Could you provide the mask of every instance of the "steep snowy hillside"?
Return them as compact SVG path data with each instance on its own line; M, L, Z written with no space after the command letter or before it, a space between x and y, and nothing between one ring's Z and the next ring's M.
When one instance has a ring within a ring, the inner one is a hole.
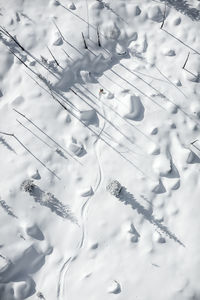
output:
M0 226L0 300L46 299L53 300L200 300L200 244L199 240L200 214L199 186L200 182L200 2L193 0L104 0L58 0L0 0Z

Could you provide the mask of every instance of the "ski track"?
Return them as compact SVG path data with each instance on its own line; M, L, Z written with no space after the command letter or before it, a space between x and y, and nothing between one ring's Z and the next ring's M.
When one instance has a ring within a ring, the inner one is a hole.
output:
M57 300L61 300L64 299L65 293L65 285L67 272L68 272L74 259L78 256L83 246L85 240L86 232L85 226L87 215L87 214L89 207L90 200L92 199L99 188L101 184L102 180L102 170L100 161L97 149L96 148L98 144L99 139L106 126L106 122L105 119L101 119L103 120L103 125L101 130L97 138L93 143L94 149L98 164L98 173L95 187L93 190L94 194L87 198L87 199L83 204L81 208L81 237L79 242L78 243L75 254L67 259L64 263L60 271L58 284L57 293ZM101 104L103 115L105 115L105 111L102 105Z

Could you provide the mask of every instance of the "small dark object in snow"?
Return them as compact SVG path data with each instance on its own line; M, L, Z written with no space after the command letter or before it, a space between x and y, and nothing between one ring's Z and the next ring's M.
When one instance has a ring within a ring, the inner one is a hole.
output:
M30 179L23 181L21 185L21 190L25 191L26 192L32 193L34 190L35 186L33 180L28 180Z
M121 191L122 187L120 183L116 180L111 181L109 184L108 184L106 188L113 196L118 197L119 197L119 195Z
M39 293L38 291L37 296L39 299L43 299L44 300L45 299L42 293L40 291Z

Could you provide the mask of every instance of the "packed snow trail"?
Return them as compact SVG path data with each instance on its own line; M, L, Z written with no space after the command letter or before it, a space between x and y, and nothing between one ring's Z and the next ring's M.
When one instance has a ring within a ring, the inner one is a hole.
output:
M69 270L73 261L79 254L84 243L86 234L85 223L89 206L90 200L92 199L99 188L101 184L102 180L102 173L101 164L99 158L98 150L96 148L98 144L99 138L103 131L104 131L106 123L105 119L103 119L103 125L99 134L95 141L94 140L93 146L96 158L96 160L98 163L98 173L97 175L95 187L93 189L93 194L89 197L86 200L83 204L80 209L81 213L81 223L80 227L81 233L80 239L76 248L75 253L75 254L67 259L64 263L60 271L57 292L57 299L60 300L66 299L65 297L64 299L66 287L66 282L67 278L66 277ZM103 113L105 113L104 111L103 109Z

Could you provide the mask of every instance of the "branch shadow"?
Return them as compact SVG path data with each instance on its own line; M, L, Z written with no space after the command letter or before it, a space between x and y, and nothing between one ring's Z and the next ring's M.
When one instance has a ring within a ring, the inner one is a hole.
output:
M163 28L160 29L178 41L188 48L193 51L197 54L200 55L200 52L199 52L184 42L180 39L178 38L174 35L168 31Z
M148 210L135 199L134 195L133 195L127 191L126 187L122 187L121 191L118 197L118 199L126 205L130 205L132 208L133 209L137 211L139 215L140 214L143 215L144 218L152 224L157 227L157 229L164 233L166 235L177 243L184 247L186 247L185 246L166 226L157 221L150 211Z
M129 85L136 90L141 94L152 102L159 107L164 110L166 110L162 105L156 102L153 98L149 96L140 89L134 85L128 80L123 77L113 70L111 68L110 71L118 77ZM109 77L108 76L104 74L105 77ZM114 83L117 85L119 85L116 82ZM113 81L112 79L111 81Z
M59 76L62 74L58 72L56 74L55 69L53 71L45 64L39 59L37 58L22 46L18 41L16 36L13 37L13 36L9 34L9 33L4 27L0 26L0 41L9 49L11 53L19 59L19 57L15 55L18 54L20 57L20 61L24 63L27 59L26 55L23 54L25 53L31 57L31 58L48 71L56 78L59 79ZM22 54L19 48L23 49L24 53ZM36 72L32 69L31 71L36 75L37 75ZM30 69L28 66L27 67ZM6 35L6 39L5 37Z
M96 114L102 118L108 123L127 140L129 141L129 143L135 146L137 146L136 145L132 139L127 135L123 132L122 132L120 128L118 127L106 117L96 108L93 106L87 101L77 93L70 89L74 94L75 94L84 102L92 109L96 112ZM82 91L76 87L77 91L78 89L83 96L88 100L92 101L94 104L94 101L87 95ZM73 103L62 94L62 98L64 98L67 102L68 103L73 105ZM61 96L61 92L60 92L54 88L52 88L57 95Z
M57 142L43 130L35 123L30 119L20 112L18 110L14 109L13 109L14 111L23 117L31 124L36 128L48 138L58 146L59 148L56 150L57 154L67 159L67 158L64 154L64 152L62 156L62 153L63 151L73 159L77 162L79 163L81 163L68 152L70 151L68 151ZM58 149L61 148L62 150Z
M141 133L143 135L148 139L151 140L148 136L133 124L125 118L124 118L113 108L109 105L105 103L102 103L104 107L105 106L109 108L109 110L110 110L122 120L132 127L137 131ZM85 90L99 101L99 98L86 87L83 85L81 85ZM89 100L92 98L88 98ZM88 95L85 96L89 97ZM116 96L115 99L117 99ZM120 103L122 102L120 101L119 101ZM101 83L100 84L102 87ZM123 102L122 103L123 105Z
M27 279L31 280L31 285L35 283L34 282L30 275L40 270L45 263L45 255L38 252L34 245L32 245L26 249L23 253L23 255L22 255L13 262L9 260L9 262L7 266L7 268L0 273L0 282L3 283L8 283L11 281L16 282L23 281Z

